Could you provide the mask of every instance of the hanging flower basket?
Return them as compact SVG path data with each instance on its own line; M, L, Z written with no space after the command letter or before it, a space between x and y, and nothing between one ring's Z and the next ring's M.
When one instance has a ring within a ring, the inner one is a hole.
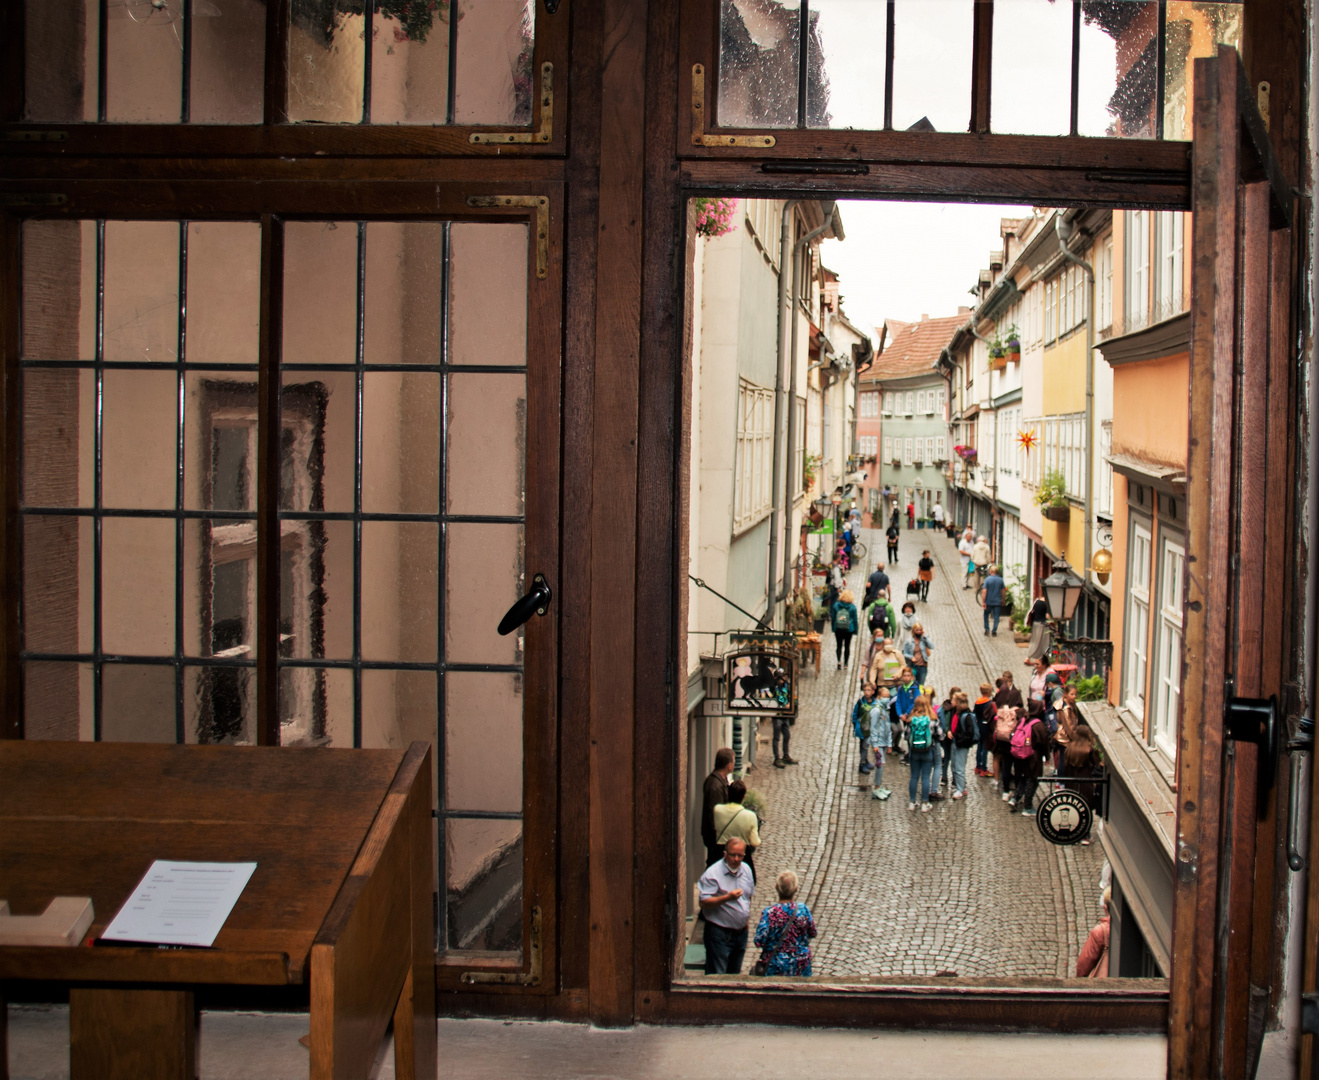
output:
M1042 508L1043 517L1049 520L1057 522L1065 522L1070 520L1070 505L1059 505L1047 506Z
M736 226L735 216L739 199L699 198L695 200L695 224L698 235L713 238L722 236L732 231Z

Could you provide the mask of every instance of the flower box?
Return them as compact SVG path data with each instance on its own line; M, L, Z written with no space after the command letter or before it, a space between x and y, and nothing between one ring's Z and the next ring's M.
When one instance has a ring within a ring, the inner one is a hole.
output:
M1057 506L1047 506L1042 508L1042 513L1045 519L1057 522L1064 522L1070 520L1070 505L1059 505Z
M995 371L1004 370L1007 364L1008 358L1005 354L996 357L992 355L989 359L989 365L990 369Z

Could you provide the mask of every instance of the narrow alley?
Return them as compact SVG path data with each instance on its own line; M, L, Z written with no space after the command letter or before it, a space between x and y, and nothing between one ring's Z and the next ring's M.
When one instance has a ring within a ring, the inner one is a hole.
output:
M859 656L842 672L835 669L832 638L826 630L821 676L807 669L799 681L800 707L791 752L802 764L782 770L770 767L772 755L763 741L747 786L763 792L768 804L756 860L759 882L750 925L774 898L773 879L785 869L796 870L820 934L813 946L815 976L1071 976L1088 931L1100 915L1102 846L1053 847L1039 835L1033 818L1010 812L989 779L969 775L966 801L938 800L929 815L907 810L908 768L891 756L883 779L894 795L883 802L871 798L870 778L861 774L849 714L859 694ZM997 637L984 637L974 592L962 589L954 543L941 532L903 529L896 571L889 567L896 607L926 545L937 565L928 600L917 609L933 647L929 679L943 700L951 686L960 686L974 700L979 685L1010 669L1021 686L1026 680L1025 649L1015 645L1005 619ZM859 602L874 561L886 551L881 531L865 531L868 559L847 576ZM750 946L743 966L748 972L758 953Z

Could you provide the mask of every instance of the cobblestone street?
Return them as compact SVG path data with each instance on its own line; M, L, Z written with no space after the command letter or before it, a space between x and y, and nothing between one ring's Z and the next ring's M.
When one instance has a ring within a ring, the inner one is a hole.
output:
M990 779L976 777L968 760L968 795L964 801L940 800L929 814L907 811L908 768L891 755L883 778L893 797L883 802L871 799L870 778L857 771L859 757L849 718L859 691L860 652L843 672L836 670L833 638L826 629L821 675L805 672L799 682L800 704L790 752L802 764L779 771L769 766L773 756L763 744L747 785L764 793L769 806L756 861L759 879L751 926L774 897L773 881L781 870L795 869L819 929L814 966L815 975L1067 976L1074 974L1077 955L1099 913L1102 846L1054 847L1040 836L1033 818L1010 812ZM937 563L928 601L917 608L934 650L928 679L943 700L951 686L960 686L974 702L979 684L1011 669L1020 687L1028 680L1024 648L1015 645L1006 618L997 637L985 637L973 591L962 588L955 545L941 532L903 529L896 570L888 567L896 609L926 545ZM885 552L883 532L868 529L862 537L871 554L847 576L859 604L872 563ZM759 953L749 946L744 966L747 971Z

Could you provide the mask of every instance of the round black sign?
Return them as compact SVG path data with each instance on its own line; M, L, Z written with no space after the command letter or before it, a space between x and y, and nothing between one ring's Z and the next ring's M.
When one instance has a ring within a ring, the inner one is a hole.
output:
M1055 845L1073 845L1088 837L1094 816L1086 799L1076 792L1064 789L1047 796L1040 804L1036 816L1038 829L1043 837Z

